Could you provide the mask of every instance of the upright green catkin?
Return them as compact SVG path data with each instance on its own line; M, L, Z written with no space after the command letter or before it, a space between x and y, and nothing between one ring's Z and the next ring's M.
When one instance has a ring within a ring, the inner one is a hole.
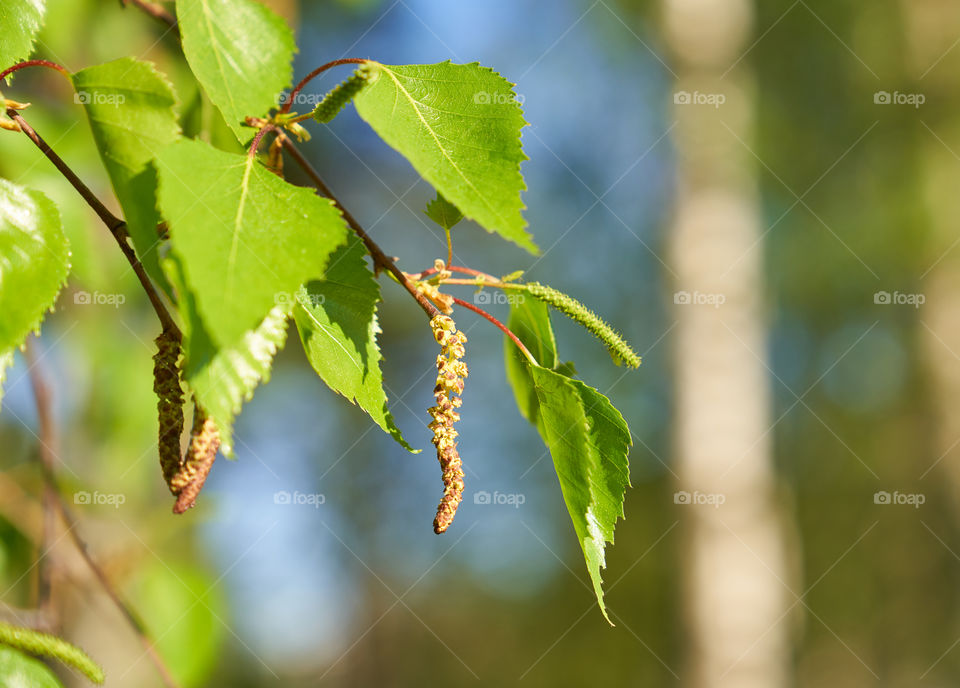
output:
M179 359L181 351L181 344L178 336L166 328L155 340L158 350L154 357L154 390L158 399L157 403L159 427L158 434L158 452L164 479L171 491L175 493L172 483L173 478L180 469L181 460L180 441L184 425L182 408L183 396L179 373Z
M631 368L637 368L641 363L641 358L626 342L622 337L597 315L577 300L551 287L535 282L526 283L527 293L549 305L579 323L592 334L605 344L615 361L624 363Z
M99 685L105 681L105 675L103 669L82 650L62 639L52 635L0 622L0 643L29 654L54 658L76 669L85 675L91 681Z
M369 65L365 64L359 67L352 75L329 92L311 113L313 118L320 123L327 123L333 120L342 108L355 97L370 80L373 70Z

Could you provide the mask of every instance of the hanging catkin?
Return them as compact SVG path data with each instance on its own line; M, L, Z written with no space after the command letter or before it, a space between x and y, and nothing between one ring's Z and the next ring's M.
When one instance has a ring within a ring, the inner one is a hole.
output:
M443 347L437 358L438 375L435 390L436 405L428 411L433 419L429 426L434 434L432 441L437 450L437 456L442 468L444 495L438 506L434 526L435 534L444 533L452 523L463 496L464 486L462 464L456 444L457 432L453 425L461 419L456 410L462 403L461 395L464 387L464 379L468 374L467 365L461 360L465 354L464 344L467 340L465 335L457 330L454 322L449 316L437 315L430 322L436 341Z
M181 514L193 506L205 482L213 464L220 445L220 437L214 420L206 415L200 408L195 406L194 419L189 450L181 468L171 481L171 488L178 497L173 509L174 513Z
M159 424L158 439L159 458L164 479L172 492L176 494L171 481L180 469L181 461L180 441L184 424L182 407L183 397L180 383L178 362L181 351L180 338L172 331L165 329L155 340L158 350L154 357L154 390L158 399L157 403Z

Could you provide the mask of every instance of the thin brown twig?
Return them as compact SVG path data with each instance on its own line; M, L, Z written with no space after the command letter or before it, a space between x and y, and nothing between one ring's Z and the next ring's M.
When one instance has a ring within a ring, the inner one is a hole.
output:
M458 305L474 312L487 320L507 335L525 356L531 364L539 367L539 364L531 353L517 336L505 325L495 317L484 310L468 302L456 297L452 297L453 302Z
M441 312L416 287L399 268L393 259L389 258L349 212L344 207L321 178L318 173L287 137L282 136L283 145L315 185L322 195L332 200L343 215L348 224L364 243L378 268L388 270L397 280L413 297L430 318L436 317Z
M7 109L7 115L18 124L23 132L44 154L79 193L110 231L131 267L137 276L153 307L163 327L179 335L180 331L164 304L142 265L128 242L129 236L125 222L110 212L64 161L50 147L16 110Z
M88 567L97 579L102 588L134 631L167 687L178 688L178 684L156 650L143 623L119 594L103 570L92 557L87 544L79 534L77 521L63 500L55 472L56 457L52 444L55 434L52 412L51 394L40 369L39 363L28 346L26 353L28 372L35 398L40 430L41 459L40 465L45 487L45 497L49 494L53 506L62 518L69 536Z
M179 31L177 21L173 14L161 6L155 4L144 0L121 0L124 6L131 4L140 9L150 16L161 21L166 24L179 35Z

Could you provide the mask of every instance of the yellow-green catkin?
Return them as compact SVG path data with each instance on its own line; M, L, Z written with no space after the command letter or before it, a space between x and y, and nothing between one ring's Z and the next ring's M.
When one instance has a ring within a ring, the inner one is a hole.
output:
M605 344L614 360L623 363L632 368L638 367L641 363L641 358L626 342L620 335L596 314L579 301L551 287L534 282L526 284L527 293L563 313L580 324L592 334Z
M350 77L338 85L329 93L324 98L311 113L313 118L320 123L327 123L333 120L343 107L349 102L369 83L373 70L370 65L364 64L359 67Z
M104 683L105 677L103 669L84 652L75 646L55 636L30 629L18 627L4 622L0 622L0 643L32 655L55 658L64 663L78 670L97 685Z
M457 410L462 404L462 394L468 371L466 364L461 360L465 354L466 335L457 331L454 321L446 315L437 315L430 322L435 339L442 347L437 359L438 372L435 390L436 405L429 410L432 420L429 426L434 434L432 441L437 451L437 456L442 468L444 495L438 506L434 526L435 533L440 534L446 531L452 523L463 497L464 485L464 473L456 442L458 434L453 425L461 419Z

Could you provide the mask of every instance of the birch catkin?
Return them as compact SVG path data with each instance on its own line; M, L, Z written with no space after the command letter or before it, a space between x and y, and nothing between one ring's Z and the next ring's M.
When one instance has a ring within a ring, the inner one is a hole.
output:
M178 472L171 481L171 488L178 497L173 509L174 513L181 514L193 506L208 476L220 445L219 432L213 419L207 416L199 407L195 407L194 420L188 454Z
M635 368L641 364L641 358L626 342L620 335L601 318L579 301L551 287L535 282L526 283L527 293L563 313L580 324L607 346L609 352L616 362L624 362L628 367Z
M158 399L157 405L159 426L158 435L158 447L160 463L164 479L172 492L176 494L171 481L180 469L181 461L180 441L184 424L182 408L183 404L183 395L179 377L179 359L181 351L180 338L166 328L155 340L158 350L154 357L154 390Z
M434 524L435 533L440 534L446 531L452 523L463 497L464 485L464 475L456 441L458 434L453 425L461 419L456 410L462 403L461 397L468 372L466 364L461 360L465 354L464 344L467 340L463 333L457 331L454 321L449 316L437 315L430 322L436 341L443 347L437 358L438 375L435 390L436 405L428 411L433 419L429 426L434 434L432 442L436 448L438 459L441 464L444 494L438 506Z

